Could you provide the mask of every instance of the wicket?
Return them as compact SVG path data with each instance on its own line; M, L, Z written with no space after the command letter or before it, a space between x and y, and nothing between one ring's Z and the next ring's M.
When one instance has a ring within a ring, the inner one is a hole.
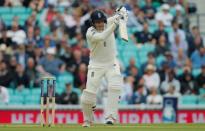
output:
M40 104L41 102L40 117L40 122L41 126L54 126L55 124L55 94L56 82L56 78L54 77L48 76L50 77L43 77L40 84L41 88L41 100ZM44 119L44 111L45 107L44 102L44 89L46 89L47 87L46 98L46 119ZM51 107L51 125L49 119L50 113L50 99L52 100Z

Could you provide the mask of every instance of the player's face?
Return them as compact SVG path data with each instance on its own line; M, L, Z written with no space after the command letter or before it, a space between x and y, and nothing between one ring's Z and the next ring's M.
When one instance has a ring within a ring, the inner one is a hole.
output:
M100 20L101 21L95 21L94 25L97 31L103 31L104 29L104 21Z

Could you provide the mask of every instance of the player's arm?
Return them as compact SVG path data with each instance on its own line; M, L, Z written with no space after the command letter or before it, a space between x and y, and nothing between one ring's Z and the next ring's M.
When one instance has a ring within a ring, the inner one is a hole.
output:
M89 39L89 41L94 42L102 41L106 39L107 37L111 35L117 26L119 22L118 21L120 20L115 20L115 22L109 26L108 25L108 29L107 27L104 31L100 32L98 32L94 29L89 29L86 35L87 39Z

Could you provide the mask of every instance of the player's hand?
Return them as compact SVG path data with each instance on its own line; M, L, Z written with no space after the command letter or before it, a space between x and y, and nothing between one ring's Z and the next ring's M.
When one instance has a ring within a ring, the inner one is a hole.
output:
M120 17L121 16L117 16L114 21L115 24L118 25L119 25Z
M120 7L116 9L116 14L120 16L121 18L122 19L126 21L127 23L128 17L128 12L125 7L121 6Z

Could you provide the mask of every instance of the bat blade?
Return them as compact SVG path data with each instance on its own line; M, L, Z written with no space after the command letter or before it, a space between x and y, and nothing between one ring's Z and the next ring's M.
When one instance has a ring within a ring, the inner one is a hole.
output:
M127 42L128 42L128 36L126 22L122 19L120 19L119 24L119 30L120 36L122 39L123 40Z

